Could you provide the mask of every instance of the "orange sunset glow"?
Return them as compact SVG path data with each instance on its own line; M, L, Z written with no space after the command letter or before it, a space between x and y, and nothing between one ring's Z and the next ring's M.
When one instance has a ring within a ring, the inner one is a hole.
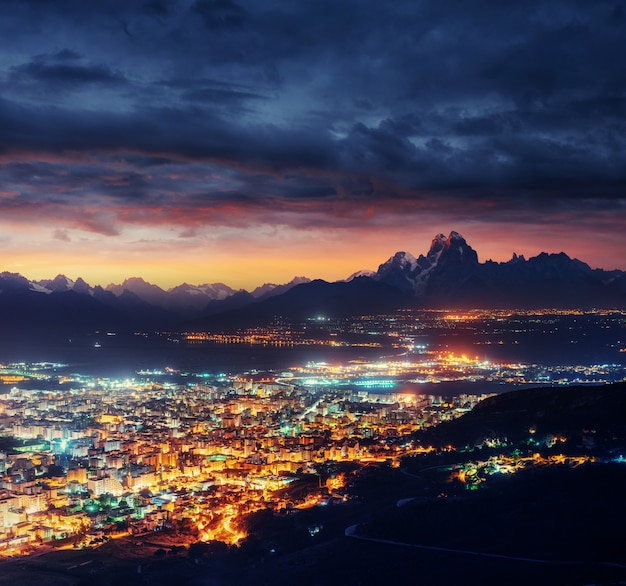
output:
M118 234L111 236L73 228L50 228L45 218L35 219L28 225L1 220L3 243L0 259L4 270L20 273L34 279L52 278L59 273L74 279L81 277L90 284L105 286L136 275L165 288L187 283L223 282L235 288L251 289L266 282L285 283L295 276L304 276L331 281L345 279L354 272L365 269L376 270L381 263L398 250L408 251L416 256L426 253L428 244L434 233L431 222L413 224L413 218L398 216L396 226L301 227L256 225L253 217L245 228L215 226L196 229L187 234L182 226L120 226ZM559 252L563 249L594 267L619 268L623 263L623 252L619 246L611 246L614 232L600 231L582 222L575 233L567 226L548 227L544 225L522 226L501 224L489 225L459 221L454 227L460 228L478 252L480 260L507 261L514 253L532 256L544 251Z

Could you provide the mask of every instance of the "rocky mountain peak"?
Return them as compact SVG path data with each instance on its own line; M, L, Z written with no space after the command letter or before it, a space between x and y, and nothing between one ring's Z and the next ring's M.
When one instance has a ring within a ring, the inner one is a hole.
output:
M41 281L39 284L54 292L62 292L67 291L72 289L74 285L74 282L66 276L62 274L60 274L50 281Z
M72 288L75 292L84 294L88 294L91 293L91 288L88 283L86 283L80 276L74 283Z
M469 246L464 238L458 232L452 231L447 238L443 241L441 251L433 254L433 245L431 245L431 250L429 253L429 258L437 254L437 263L441 265L442 263L467 264L478 264L478 257L476 252ZM433 242L438 247L441 241L443 235L439 234Z
M448 241L444 234L440 233L434 237L431 243L430 248L427 254L427 258L431 258L436 256L443 250L446 245ZM452 233L457 234L456 231Z

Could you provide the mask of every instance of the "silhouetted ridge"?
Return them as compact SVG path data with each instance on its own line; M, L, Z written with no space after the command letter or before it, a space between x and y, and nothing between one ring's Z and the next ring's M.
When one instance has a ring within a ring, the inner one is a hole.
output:
M600 430L605 434L611 433L626 437L626 383L616 383L611 385L534 388L518 390L494 396L484 400L471 411L457 420L446 422L418 434L422 442L435 445L476 446L488 439L517 442L533 437L542 438L548 435L573 435L581 440L585 432Z
M317 280L294 287L284 294L261 301L236 310L227 311L189 325L196 327L233 327L265 323L277 316L300 320L318 317L330 317L335 318L356 315L366 315L383 311L390 311L405 305L410 301L409 297L397 289L366 277L358 277L350 281L330 283L322 280Z

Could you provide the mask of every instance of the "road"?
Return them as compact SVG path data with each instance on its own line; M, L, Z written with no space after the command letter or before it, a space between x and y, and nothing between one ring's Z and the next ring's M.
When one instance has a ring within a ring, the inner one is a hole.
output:
M358 523L350 526L345 529L344 535L350 538L379 543L425 550L467 555L489 558L493 558L541 564L560 565L581 565L585 562L579 561L573 561L547 560L491 553L469 550L414 544L385 539L362 536L357 534ZM621 568L626 569L626 565L612 562L597 562L597 565L604 566Z

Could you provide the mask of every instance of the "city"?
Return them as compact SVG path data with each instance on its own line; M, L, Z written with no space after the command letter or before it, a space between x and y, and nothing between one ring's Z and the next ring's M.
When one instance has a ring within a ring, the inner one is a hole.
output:
M357 350L363 346L362 335L375 339L381 352L394 352L376 359L328 360L281 368L234 373L189 371L167 367L138 370L133 377L119 378L80 374L62 362L7 363L0 366L0 427L1 433L0 556L16 556L52 547L79 549L99 547L109 539L151 534L173 534L172 547L218 541L235 547L247 538L245 518L256 511L271 510L276 514L351 501L350 483L372 465L404 466L418 458L457 449L422 443L419 434L470 412L481 400L518 388L558 385L613 383L626 380L625 364L527 363L475 357L456 353L447 334L467 333L461 344L469 349L492 344L516 349L530 331L563 328L576 344L580 333L595 339L591 322L606 338L606 345L623 357L624 341L610 337L622 335L626 316L623 311L565 312L537 311L519 312L401 312L393 316L362 317L340 325L321 319L296 343L292 332L306 330L307 324L291 324L221 338L222 334L162 334L171 344L254 345L298 344L335 346L339 326L347 333L342 344ZM596 460L596 455L553 452L567 438L553 435L533 441L529 435L528 454L502 452L483 461L457 462L451 476L473 491L495 473L512 473L527 466L572 465ZM502 447L499 439L485 439L488 448ZM95 354L106 348L106 339L98 338ZM580 329L571 325L585 319Z
M130 532L141 533L192 520L204 539L236 543L244 536L236 528L236 518L262 507L283 508L289 503L272 495L296 481L299 474L319 474L315 466L328 462L399 462L399 457L422 450L402 441L415 431L469 411L483 396L462 395L445 403L441 397L322 388L268 379L266 375L184 385L146 379L115 381L62 378L64 390L23 390L13 387L0 401L0 414L4 435L19 441L2 455L2 554L24 553L37 544L82 535L76 543L89 543L122 525ZM14 381L55 369L55 365L5 365L0 378ZM320 489L296 506L320 505L342 486L340 481L320 477Z

